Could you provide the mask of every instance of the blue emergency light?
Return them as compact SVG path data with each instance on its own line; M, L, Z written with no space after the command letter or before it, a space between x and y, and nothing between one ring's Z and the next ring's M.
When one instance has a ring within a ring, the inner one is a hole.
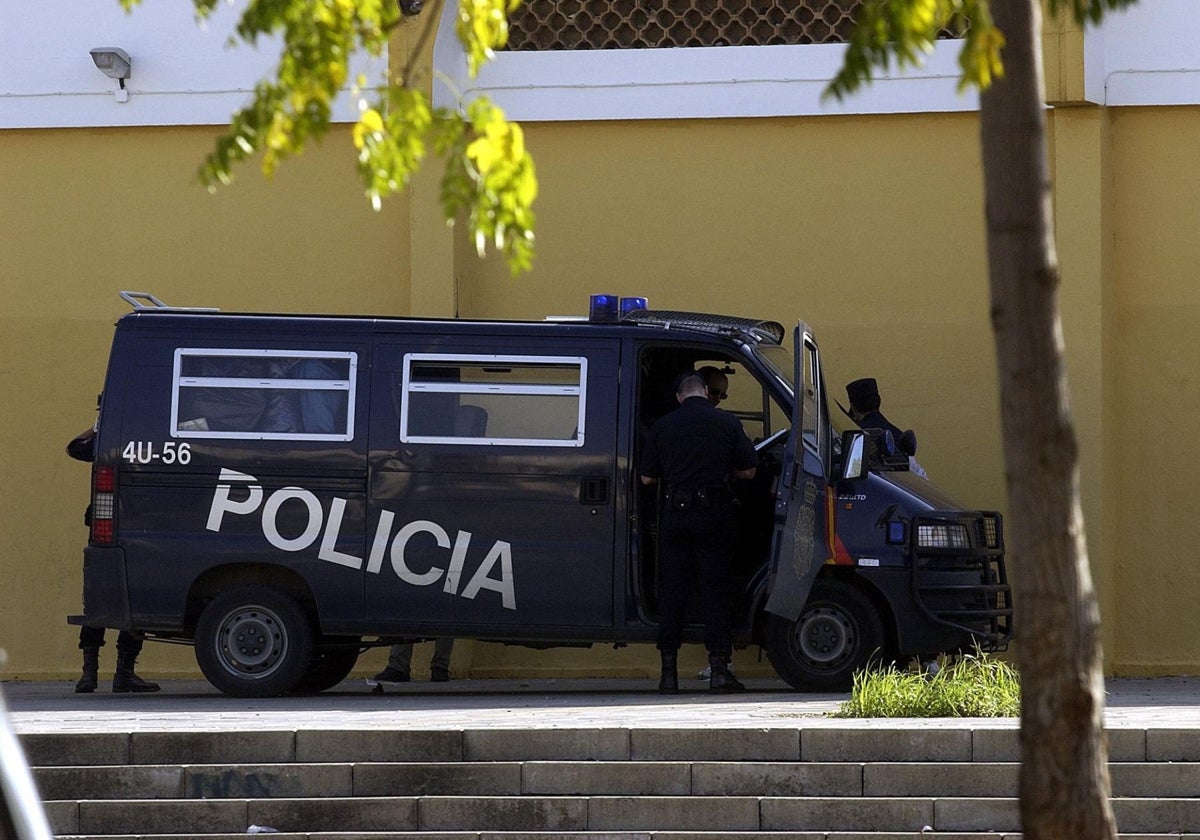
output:
M590 296L589 315L589 320L595 322L615 322L632 312L646 309L648 304L647 297L620 297L608 294L596 294Z
M595 294L590 296L589 320L600 322L613 322L618 320L619 314L619 299L617 295L603 294Z
M643 297L621 297L619 306L620 314L622 318L634 311L647 309L648 303L647 298Z

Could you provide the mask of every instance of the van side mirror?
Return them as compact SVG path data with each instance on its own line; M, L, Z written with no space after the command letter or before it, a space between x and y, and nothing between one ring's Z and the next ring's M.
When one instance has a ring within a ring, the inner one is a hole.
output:
M838 479L848 481L856 481L865 478L869 472L870 460L867 445L868 436L863 430L848 430L842 433L841 448L842 457Z

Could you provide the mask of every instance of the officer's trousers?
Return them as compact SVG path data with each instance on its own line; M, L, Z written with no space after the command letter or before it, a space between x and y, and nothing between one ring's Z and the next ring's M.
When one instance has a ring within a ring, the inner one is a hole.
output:
M105 628L99 627L85 627L80 627L79 641L78 645L80 649L104 647L105 643ZM125 631L121 631L118 636L117 645L118 652L131 654L135 657L140 654L144 640Z
M411 675L411 664L414 646L410 643L394 644L389 651L388 666L405 675ZM435 639L434 650L431 660L431 671L449 671L454 641L454 637L441 637Z
M658 578L659 631L657 648L661 651L676 651L680 646L692 577L697 579L704 626L704 643L710 654L728 657L732 652L731 632L733 600L731 567L733 554L735 522L732 506L725 504L707 506L695 506L685 510L667 509L662 512L660 519Z

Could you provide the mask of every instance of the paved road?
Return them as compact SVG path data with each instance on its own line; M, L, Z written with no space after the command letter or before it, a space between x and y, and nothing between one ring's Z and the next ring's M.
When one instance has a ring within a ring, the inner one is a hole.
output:
M707 694L700 680L676 697L659 696L652 680L465 680L436 685L420 682L393 687L379 696L363 681L346 681L333 690L314 697L289 697L249 700L225 697L201 681L166 681L162 693L147 695L113 695L104 681L95 695L75 695L72 682L4 682L3 689L17 733L100 731L225 730L332 729L374 727L390 729L665 727L717 726L738 728L809 727L862 727L865 721L830 718L848 694L796 694L775 680L747 680L751 691L737 696ZM1115 728L1200 728L1200 678L1107 680L1106 724ZM1012 728L1016 719L971 719L972 728ZM963 727L964 719L921 720L919 726ZM878 725L894 728L901 723L891 719Z

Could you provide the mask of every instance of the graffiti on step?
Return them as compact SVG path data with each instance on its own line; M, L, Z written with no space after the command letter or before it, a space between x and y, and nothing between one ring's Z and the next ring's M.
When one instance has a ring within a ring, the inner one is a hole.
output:
M261 775L257 773L232 770L216 772L204 772L189 768L188 775L191 797L209 799L238 798L265 798L281 794L272 790L274 782L279 780L272 775Z

